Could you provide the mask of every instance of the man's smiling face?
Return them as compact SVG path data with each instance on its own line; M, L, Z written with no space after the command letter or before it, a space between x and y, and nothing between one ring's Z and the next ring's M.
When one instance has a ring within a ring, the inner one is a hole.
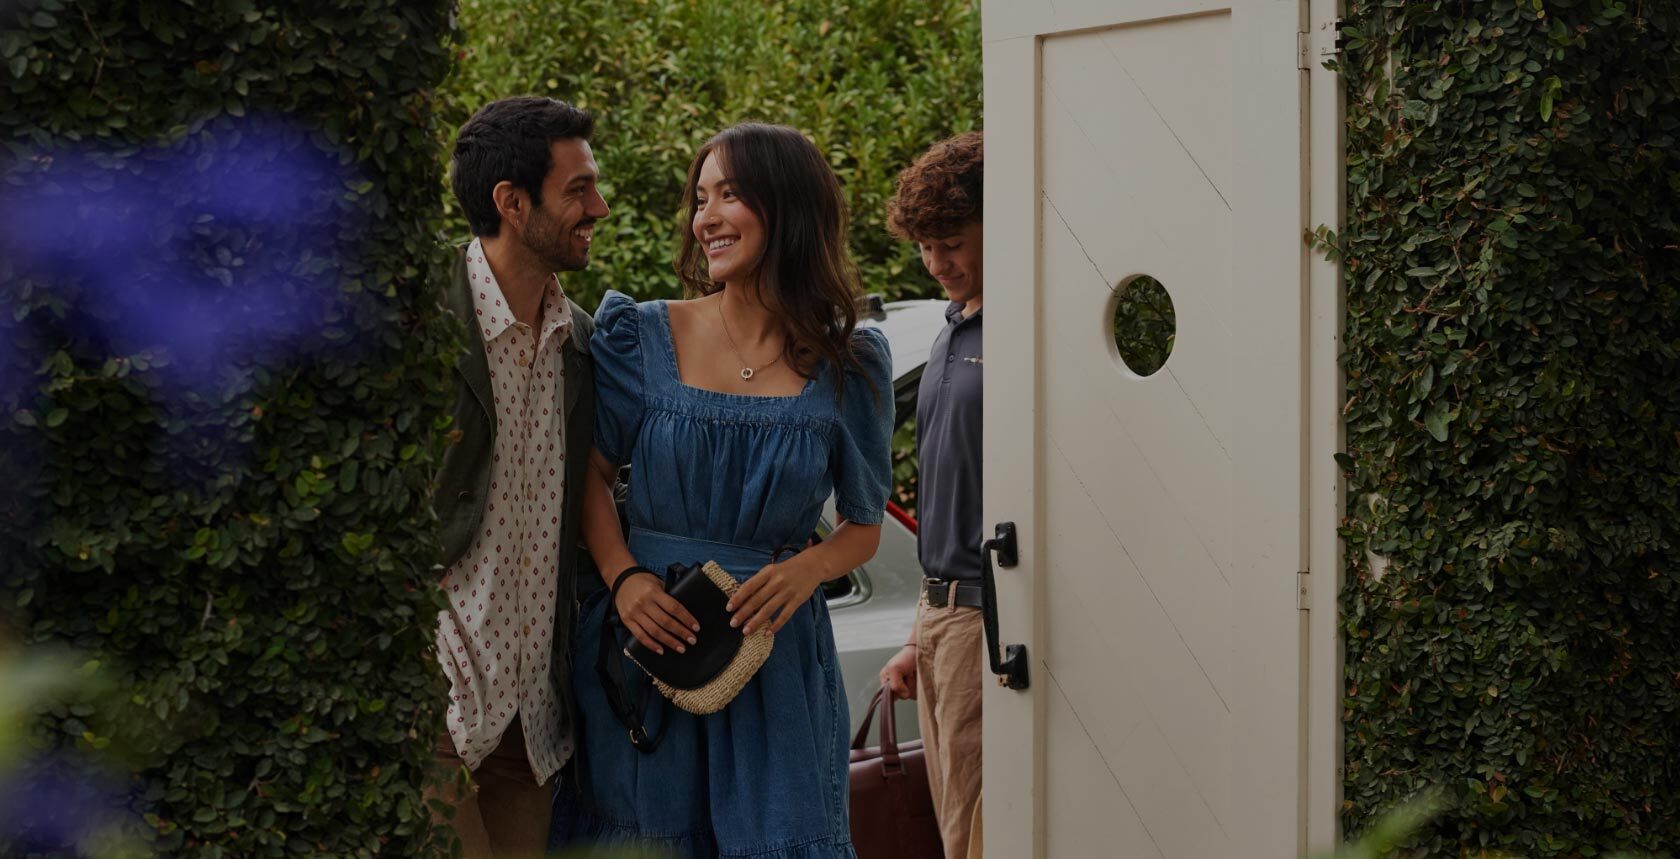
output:
M955 233L944 237L919 241L918 245L924 265L928 271L943 287L951 301L968 304L983 296L983 223L976 220L966 224Z
M599 171L588 142L581 139L566 139L552 143L550 169L543 182L540 205L534 206L519 234L525 245L553 271L572 271L584 269L588 264L593 229L596 221L607 216L609 210L598 188Z

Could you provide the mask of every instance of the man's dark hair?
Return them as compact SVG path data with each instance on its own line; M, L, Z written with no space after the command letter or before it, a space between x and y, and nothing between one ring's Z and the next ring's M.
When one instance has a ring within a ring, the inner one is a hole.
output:
M501 219L491 192L503 180L528 193L533 206L541 206L541 186L552 164L551 146L556 141L570 139L590 140L595 121L591 113L559 100L537 96L519 96L498 100L479 109L460 129L451 160L451 184L474 236L492 237L498 234Z

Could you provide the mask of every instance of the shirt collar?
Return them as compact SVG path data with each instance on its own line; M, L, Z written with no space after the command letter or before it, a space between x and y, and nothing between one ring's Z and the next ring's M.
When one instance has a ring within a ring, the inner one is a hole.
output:
M477 323L486 343L495 339L515 324L516 320L485 257L480 240L475 238L466 250L468 274ZM559 331L569 330L572 320L569 302L565 298L557 278L550 279L545 289L543 299L543 327L539 337L539 343Z
M966 321L980 319L984 311L984 305L971 316L966 319L963 316L964 303L954 301L949 303L945 311L945 317L950 324L958 325Z
M548 281L544 292L543 305L542 328L538 340L539 344L548 342L552 336L563 336L569 333L572 323L572 316L569 304L559 284L558 275Z

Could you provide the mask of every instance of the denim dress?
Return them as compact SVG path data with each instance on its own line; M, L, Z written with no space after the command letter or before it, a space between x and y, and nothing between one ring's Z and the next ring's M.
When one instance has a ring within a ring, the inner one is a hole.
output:
M805 546L831 493L843 518L859 524L880 524L889 490L893 405L888 348L878 330L859 329L851 345L864 371L848 370L838 398L834 368L824 367L797 396L763 397L715 392L684 385L679 377L667 306L610 292L599 309L592 344L598 400L596 447L613 464L632 463L628 510L629 548L639 563L661 574L671 564L712 560L743 582L768 563L779 547ZM854 857L847 818L848 712L826 603L820 588L777 633L769 660L726 708L708 716L689 715L652 693L647 716L649 732L663 737L653 754L637 752L608 705L596 668L607 593L593 593L580 608L574 679L581 734L581 798L557 803L555 829L559 843L646 845L662 856L799 859ZM635 666L618 654L626 678L643 677Z

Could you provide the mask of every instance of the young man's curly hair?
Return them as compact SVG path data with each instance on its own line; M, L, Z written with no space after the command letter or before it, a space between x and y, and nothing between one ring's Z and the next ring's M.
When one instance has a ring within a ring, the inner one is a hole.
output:
M966 223L982 219L983 164L983 132L973 131L936 143L898 176L895 198L889 203L888 229L897 237L911 241L924 241L946 237L958 232Z

